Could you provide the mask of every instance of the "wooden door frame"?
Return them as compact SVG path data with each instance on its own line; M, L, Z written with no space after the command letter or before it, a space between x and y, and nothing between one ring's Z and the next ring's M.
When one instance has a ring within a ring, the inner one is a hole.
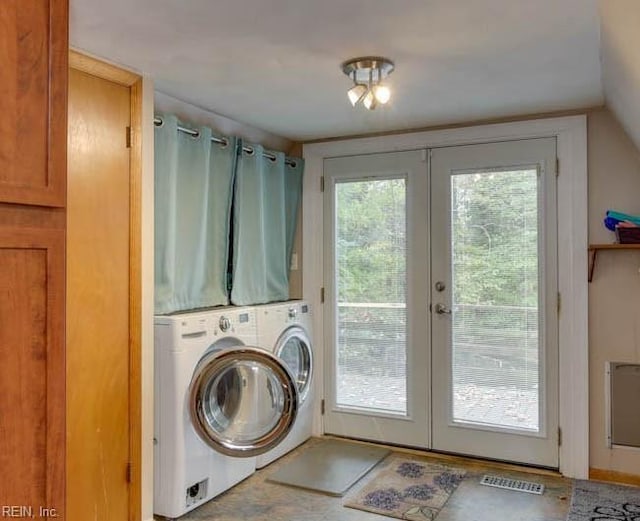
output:
M141 252L142 230L141 226L142 176L142 104L143 100L142 77L136 74L70 49L69 54L69 68L95 76L129 88L131 112L130 167L129 177L130 181L129 258L129 454L130 459L129 480L129 521L141 521L142 441L141 351L142 317L142 275Z

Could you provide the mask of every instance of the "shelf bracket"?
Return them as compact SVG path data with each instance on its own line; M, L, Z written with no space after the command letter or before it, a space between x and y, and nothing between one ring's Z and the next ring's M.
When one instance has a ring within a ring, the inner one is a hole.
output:
M591 244L588 249L589 253L589 262L588 281L592 282L596 262L598 250L608 250L612 251L631 250L640 250L640 243L615 243L611 244Z
M589 269L588 276L588 283L592 282L595 265L596 261L597 253L598 249L592 248L594 249L590 249Z

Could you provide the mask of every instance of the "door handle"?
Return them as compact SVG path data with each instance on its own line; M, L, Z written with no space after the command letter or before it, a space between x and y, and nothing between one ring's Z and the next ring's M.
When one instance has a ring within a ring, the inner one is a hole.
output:
M444 314L451 315L452 311L443 304L439 303L438 302L435 306L435 312L438 314Z

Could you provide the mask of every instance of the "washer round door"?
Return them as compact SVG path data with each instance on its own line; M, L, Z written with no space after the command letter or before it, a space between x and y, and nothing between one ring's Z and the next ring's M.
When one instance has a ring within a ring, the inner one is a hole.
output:
M284 362L291 373L297 385L300 398L300 403L303 403L309 392L313 376L313 354L310 340L304 329L298 326L292 326L286 330L279 338L274 350L277 357Z
M267 351L259 348L243 346L207 352L196 368L190 386L190 412L193 426L204 442L222 454L238 457L248 457L260 455L275 447L287 435L294 423L298 408L298 392L297 385L291 373L282 361Z

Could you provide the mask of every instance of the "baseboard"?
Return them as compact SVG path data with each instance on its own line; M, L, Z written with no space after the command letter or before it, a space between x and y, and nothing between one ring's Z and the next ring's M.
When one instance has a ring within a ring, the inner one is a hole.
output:
M589 468L589 478L593 480L612 482L631 485L640 486L640 475L632 474L609 470L593 468Z
M315 437L328 439L345 440L358 444L373 445L386 448L392 451L415 455L425 457L425 456L448 461L452 463L458 462L461 465L476 465L494 467L492 468L542 475L559 477L562 475L558 471L549 469L529 466L521 464L491 460L475 457L454 455L434 451L427 449L420 449L369 441L343 437L330 434L325 434Z

